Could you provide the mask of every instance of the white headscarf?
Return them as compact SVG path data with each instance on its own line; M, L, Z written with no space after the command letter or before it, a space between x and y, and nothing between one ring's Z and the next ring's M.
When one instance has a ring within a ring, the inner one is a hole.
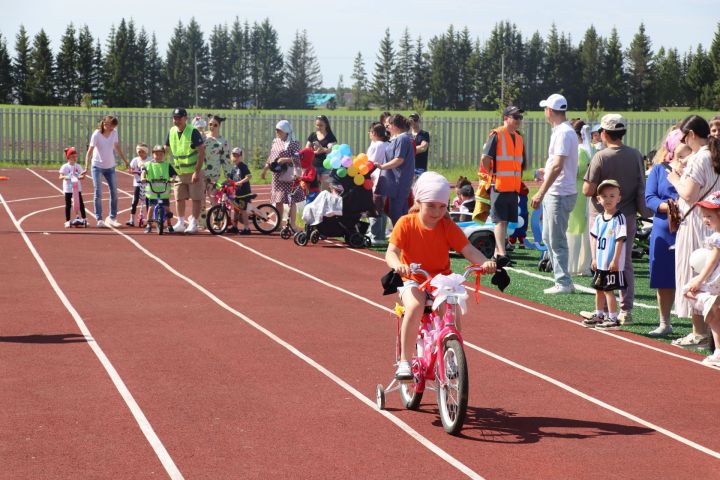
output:
M581 135L582 141L581 148L583 148L592 159L593 153L593 149L591 141L592 140L591 129L590 125L584 125L581 130Z
M282 120L277 123L275 129L279 129L288 134L288 135L285 141L285 148L289 147L290 142L295 141L294 130L288 120Z
M442 175L436 172L428 171L419 176L413 188L413 194L416 201L421 202L429 202L448 203L450 191L449 184L446 178Z

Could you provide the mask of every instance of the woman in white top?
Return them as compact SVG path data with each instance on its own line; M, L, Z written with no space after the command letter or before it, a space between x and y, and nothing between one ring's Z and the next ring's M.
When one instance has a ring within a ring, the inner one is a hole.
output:
M91 172L94 184L94 207L98 228L105 228L109 225L116 228L122 226L117 220L117 185L115 171L115 163L114 150L118 153L128 170L130 165L120 147L117 131L118 119L110 114L103 118L91 137L90 143L85 162L85 170L88 171L92 158L92 168ZM106 179L110 193L110 213L104 223L102 217L102 176Z
M681 216L687 215L680 225L676 234L675 253L675 273L677 289L675 295L675 308L678 318L692 318L692 332L684 337L674 340L673 344L678 346L708 348L710 340L702 313L693 310L691 300L685 297L683 290L679 287L687 283L693 275L689 259L692 252L702 246L704 239L714 232L704 224L700 208L694 208L695 203L715 191L720 190L720 141L709 139L710 129L708 122L703 118L696 115L692 115L683 121L680 128L683 134L681 142L690 147L693 153L683 161L672 161L672 171L667 178L679 194L678 204Z
M384 212L385 196L381 195L375 195L375 187L377 186L380 170L375 168L371 175L373 182L373 200L378 216L369 218L371 239L373 245L378 245L386 243L385 238L386 222L387 218ZM376 165L380 165L386 162L385 151L389 140L385 126L379 122L374 122L371 126L369 132L371 143L367 151L368 159Z

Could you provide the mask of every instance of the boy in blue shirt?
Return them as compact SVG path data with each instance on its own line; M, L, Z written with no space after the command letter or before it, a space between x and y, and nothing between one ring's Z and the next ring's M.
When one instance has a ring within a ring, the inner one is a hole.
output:
M626 288L623 268L625 261L625 252L624 243L627 237L626 217L616 208L621 198L620 184L610 178L599 183L597 190L597 199L604 209L603 213L597 216L590 231L592 250L592 268L594 272L592 284L596 291L595 302L595 313L591 318L583 321L584 326L605 330L619 330L618 309L614 291ZM604 310L607 303L608 318L604 319Z

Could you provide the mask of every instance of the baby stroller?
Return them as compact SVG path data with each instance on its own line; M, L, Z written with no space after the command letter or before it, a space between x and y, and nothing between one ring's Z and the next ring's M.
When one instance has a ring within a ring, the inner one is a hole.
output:
M332 237L342 237L347 245L353 248L361 248L370 246L372 240L366 236L369 226L367 222L361 221L362 215L377 216L372 199L372 190L367 188L363 185L356 185L350 176L339 178L334 170L331 176L334 181L340 184L343 188L341 195L342 201L342 215L336 216L324 216L321 222L314 225L306 224L305 228L295 234L293 238L296 245L305 247L309 242L316 244L321 238Z

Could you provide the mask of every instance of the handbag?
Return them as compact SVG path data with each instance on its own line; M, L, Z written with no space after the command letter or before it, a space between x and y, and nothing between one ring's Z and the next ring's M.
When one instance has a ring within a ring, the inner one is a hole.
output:
M279 173L278 180L282 182L291 182L295 180L296 175L296 171L293 165L283 165L284 169Z

